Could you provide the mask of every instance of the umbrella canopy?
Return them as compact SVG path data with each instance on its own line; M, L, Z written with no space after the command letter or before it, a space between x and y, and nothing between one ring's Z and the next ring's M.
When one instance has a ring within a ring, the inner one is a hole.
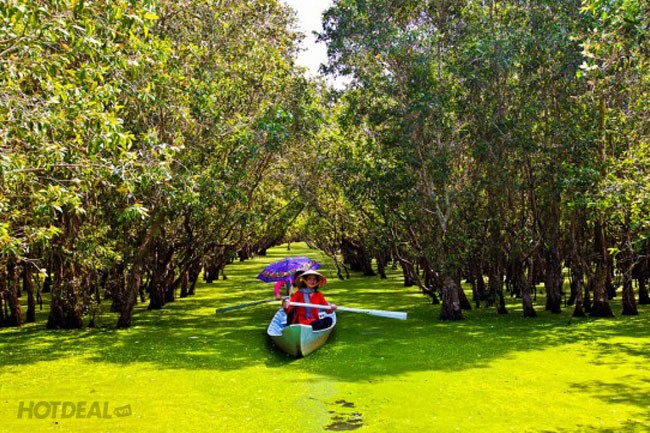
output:
M262 270L257 278L265 282L274 282L292 278L295 272L300 270L305 271L311 269L316 269L321 266L318 262L305 256L300 256L296 257L288 257L272 263Z

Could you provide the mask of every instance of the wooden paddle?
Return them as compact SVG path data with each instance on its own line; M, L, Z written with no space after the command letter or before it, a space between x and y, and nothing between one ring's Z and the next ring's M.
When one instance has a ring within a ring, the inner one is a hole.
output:
M269 303L277 301L278 300L274 298L272 299L264 300L245 303L227 307L217 309L216 312L218 314L245 308L252 306L261 304L265 303ZM281 299L286 299L289 297L284 297Z
M337 311L340 311L366 314L380 317L403 320L407 320L407 313L403 312L386 311L380 310L364 309L360 309L337 306ZM293 306L311 308L326 309L330 309L331 307L327 305L315 304L304 303L296 302L290 302L289 305Z

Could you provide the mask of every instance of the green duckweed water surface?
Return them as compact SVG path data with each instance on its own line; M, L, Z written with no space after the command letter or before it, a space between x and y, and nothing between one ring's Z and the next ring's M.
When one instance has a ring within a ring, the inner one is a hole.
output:
M445 324L438 320L438 308L412 288L404 288L398 271L391 273L388 280L355 275L349 280L337 280L331 262L318 252L302 244L272 248L268 255L227 267L228 280L197 286L197 296L166 305L162 311L146 311L146 305L138 305L131 330L112 330L116 317L104 312L97 328L77 331L45 331L45 311L36 323L17 329L0 329L0 430L7 433L60 431L85 433L208 432L453 432L602 433L650 431L650 310L642 306L638 317L621 317L617 300L613 305L618 317L610 320L570 319L571 307L558 316L543 311L544 298L537 298L537 319L522 319L518 300L512 300L508 315L498 316L493 308L465 312L466 321ZM305 359L293 359L276 350L264 332L277 306L269 303L216 316L215 308L272 297L272 286L254 278L267 263L284 256L307 254L323 263L321 270L330 280L323 293L332 302L351 307L406 311L410 317L404 321L340 312L338 325L328 344Z

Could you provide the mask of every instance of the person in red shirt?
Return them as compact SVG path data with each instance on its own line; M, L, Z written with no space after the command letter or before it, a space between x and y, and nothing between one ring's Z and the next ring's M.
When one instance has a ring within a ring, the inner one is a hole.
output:
M308 270L303 273L296 281L298 289L290 298L284 301L283 306L284 310L287 314L287 324L292 324L297 323L311 325L314 330L329 328L333 322L331 317L319 318L319 308L314 308L298 307L290 306L288 302L297 302L324 305L332 307L325 313L331 313L337 309L336 305L328 303L325 298L319 290L325 285L327 281L325 277L316 271L312 270Z

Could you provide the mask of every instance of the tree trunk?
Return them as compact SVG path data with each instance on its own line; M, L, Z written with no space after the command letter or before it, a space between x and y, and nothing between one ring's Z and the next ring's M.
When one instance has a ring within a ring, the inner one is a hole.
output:
M449 276L445 276L443 279L442 294L442 303L440 315L440 320L460 320L464 319L460 305L459 293L460 289L455 282L454 279Z
M122 303L125 301L125 294L127 290L127 277L125 265L121 263L114 265L109 271L108 270L104 288L106 292L105 298L112 300L110 311L116 313L120 313L124 307Z
M578 280L584 277L581 268L572 261L569 265L570 269L570 291L569 298L566 305L571 306L575 304L578 291L581 286L578 282Z
M545 278L546 302L546 310L557 314L561 313L561 301L563 281L562 270L562 265L560 255L559 246L555 243L546 253L546 273Z
M46 325L47 329L65 329L65 315L62 297L62 285L60 282L64 281L62 260L59 256L59 252L54 252L52 259L52 265L49 274L51 279L49 283L46 281L49 286L51 297L50 311Z
M638 286L638 304L642 305L646 305L650 304L650 294L646 286L646 282L648 277L649 263L650 259L646 256L647 257L639 257L636 262L637 262L633 270L633 278L637 280ZM643 255L648 254L644 252Z
M5 302L6 284L6 264L0 262L0 326L4 325L5 321L5 318L9 316L9 313L7 307L7 303Z
M503 291L504 281L504 268L498 263L493 263L491 267L488 283L488 306L494 305L497 301L497 314L507 314L508 312L505 306L505 299Z
M386 270L387 265L390 259L390 255L386 253L382 254L377 254L375 258L376 258L377 267L379 275L380 275L380 279L387 279Z
M24 323L24 317L20 303L19 290L20 273L18 264L14 259L10 259L7 264L7 272L6 279L7 279L5 291L5 300L9 308L9 315L6 320L6 324L9 326L22 326Z
M162 309L165 303L165 293L161 277L154 275L153 279L149 283L149 301L148 310L157 310Z
M163 282L163 284L165 295L165 303L175 302L176 298L176 290L180 284L182 276L180 274L178 279L175 279L174 271L172 266L168 265Z
M584 287L584 272L578 258L572 261L571 269L572 277L572 293L574 308L572 316L575 317L585 317L584 302L584 295L583 291Z
M137 260L132 269L127 279L127 283L120 302L121 307L119 316L116 327L119 329L129 328L132 324L132 319L133 309L137 301L138 292L142 283L143 273L144 275L143 266L140 260Z
M415 285L417 279L415 270L413 265L404 261L400 261L403 273L403 278L404 284L403 282L404 287L411 287Z
M646 278L645 277L637 279L639 295L638 296L639 299L637 304L646 305L650 304L650 294L647 287L646 286Z
M514 266L513 270L515 271L513 276L516 289L521 294L523 313L523 317L528 318L532 318L537 317L537 315L533 305L532 292L532 286L531 281L533 277L533 272L529 272L528 279L525 274L525 262L519 257L513 258ZM532 269L528 269L532 271Z
M619 266L623 276L622 304L623 308L622 315L638 315L638 311L634 295L633 284L633 270L635 266L635 261L630 238L629 220L626 219L625 231L622 249L620 253L621 257L619 261Z
M468 299L462 286L461 281L460 274L459 274L455 281L455 283L458 288L459 298L461 310L470 310L472 309L471 304Z
M188 290L188 296L194 296L195 292L196 285L200 274L201 268L201 262L198 258L193 264L190 269L189 278L190 282L190 286Z
M34 290L34 283L32 277L31 267L28 263L24 262L23 268L23 290L27 293L28 299L28 306L26 314L26 323L34 323L36 320L35 316L36 306Z
M614 263L612 255L608 251L606 254L607 259L606 264L607 262L606 282L605 284L607 295L610 300L616 297L616 287L614 283Z
M180 294L180 298L184 298L188 296L189 292L189 271L185 270L187 271L182 272L181 275L181 280L180 284L181 288Z
M55 248L51 258L52 271L51 292L51 307L46 328L51 329L78 329L83 327L83 301L82 297L84 289L83 272L79 265L67 252L70 243L74 243L78 233L80 224L79 216L72 212L64 211L60 217L59 223L64 232L60 238L62 243Z
M119 329L129 328L132 324L133 309L137 302L138 296L142 289L142 282L145 272L144 265L149 248L150 242L152 238L152 231L148 231L143 240L135 255L130 273L128 275L124 289L120 294L121 298L119 304L121 307L119 316L116 327Z
M584 208L575 208L571 215L570 266L571 281L570 288L570 298L568 304L574 306L572 317L585 317L587 308L589 307L589 290L585 283L585 272L589 270L582 254L585 250L586 238L588 237L587 232L586 214Z
M473 257L469 262L469 271L468 269L470 284L472 285L473 299L476 308L480 308L480 302L487 300L488 296L483 273L483 269L481 265L480 259Z
M614 316L608 300L605 283L606 279L606 266L600 262L597 266L594 277L593 286L593 302L590 311L590 317L612 317Z
M626 272L624 275L623 287L622 296L622 302L623 308L622 315L638 315L638 311L633 289L632 280L631 276Z
M595 279L593 275L589 275L588 278L587 283L584 288L584 313L591 314L592 302L591 293L593 293L593 285Z
M590 312L590 317L614 317L613 312L609 303L606 289L607 267L606 248L604 230L602 222L597 220L594 227L595 231L596 269L594 273L592 286L593 292L593 303Z
M503 288L503 284L501 284L500 290L497 291L498 299L498 304L497 313L501 315L508 314L506 307L504 292Z
M475 273L473 269L474 265L472 258L470 258L467 263L467 270L466 281L470 286L472 290L472 300L474 303L476 308L480 308L480 303L477 284L477 280L475 276Z
M169 290L169 279L170 265L174 251L172 247L159 240L155 248L155 255L154 267L151 278L149 282L150 295L149 310L155 310L162 309L165 304L170 297Z
M350 270L361 272L366 276L374 276L376 275L372 267L372 258L368 253L364 247L349 239L343 239L341 243L341 250L344 262L350 265Z

